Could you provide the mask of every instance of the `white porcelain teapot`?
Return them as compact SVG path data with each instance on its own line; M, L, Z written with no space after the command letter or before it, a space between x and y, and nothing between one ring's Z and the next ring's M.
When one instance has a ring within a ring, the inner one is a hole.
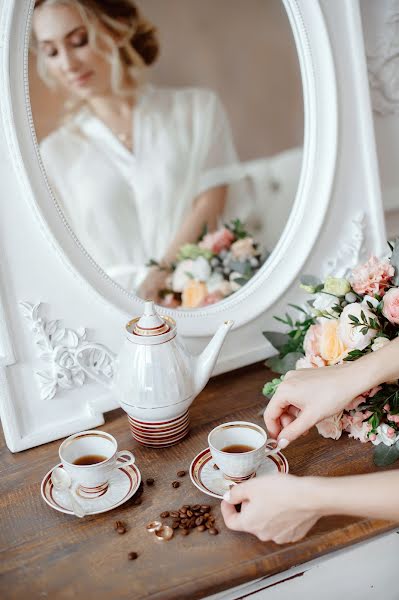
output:
M192 356L187 350L177 334L175 321L171 317L158 315L152 302L148 300L145 304L143 316L132 319L126 326L126 339L118 357L110 353L114 366L114 376L112 380L96 372L84 359L83 351L97 348L103 351L104 347L94 344L87 344L76 354L76 361L89 376L113 389L120 406L127 412L132 435L141 444L155 447L168 446L176 443L187 435L189 428L189 408L194 399L206 385L212 372L226 335L233 325L233 320L226 321L219 327L211 341L199 356Z

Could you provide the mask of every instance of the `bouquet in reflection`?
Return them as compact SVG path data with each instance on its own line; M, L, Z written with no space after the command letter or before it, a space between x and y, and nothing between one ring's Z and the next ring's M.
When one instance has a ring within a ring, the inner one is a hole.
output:
M220 301L240 289L259 269L265 260L267 255L261 252L259 246L240 220L237 219L213 232L204 231L197 243L186 244L181 247L176 260L167 279L167 287L160 292L162 306L174 308L193 308L204 307Z
M301 316L295 319L288 313L283 317L274 317L288 327L288 333L264 332L265 336L280 353L265 363L274 371L283 376L264 385L263 394L270 398L288 370L323 367L356 360L368 353L377 351L399 335L399 244L391 245L392 255L388 260L381 260L373 256L365 263L352 270L348 278L329 277L323 282L312 276L301 277L301 288L312 295L306 306L291 305ZM362 443L369 442L375 445L374 462L379 466L390 464L399 459L399 389L398 380L384 383L353 399L344 411L317 423L318 432L324 437L339 439L344 431Z

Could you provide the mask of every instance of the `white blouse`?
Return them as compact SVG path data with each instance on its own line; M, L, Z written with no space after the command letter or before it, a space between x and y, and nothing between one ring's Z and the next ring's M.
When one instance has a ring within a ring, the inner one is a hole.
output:
M181 223L196 197L207 189L239 179L242 175L232 138L230 126L218 97L209 90L192 88L176 89L145 86L133 113L133 152L129 151L106 125L85 108L80 111L67 123L46 137L40 145L42 160L54 193L78 238L97 263L115 280L124 287L135 291L145 277L149 259L160 260L176 234Z

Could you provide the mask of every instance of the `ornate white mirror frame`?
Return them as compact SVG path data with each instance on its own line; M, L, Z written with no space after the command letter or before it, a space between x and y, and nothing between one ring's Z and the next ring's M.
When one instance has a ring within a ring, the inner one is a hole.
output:
M95 264L79 243L50 192L39 156L29 102L27 65L30 20L34 1L0 0L1 109L0 140L2 195L0 227L0 404L2 421L8 447L15 452L102 424L105 412L117 406L115 398L85 377L74 361L74 350L87 340L98 342L117 352L122 343L125 322L142 311L143 301L120 288ZM297 278L302 271L322 275L330 271L339 272L355 264L364 253L383 253L385 239L361 26L358 5L352 0L335 3L325 1L283 0L295 38L302 76L305 118L303 165L295 203L280 240L266 264L240 292L209 308L193 311L162 311L177 319L179 332L193 352L200 351L221 321L227 318L235 320L235 328L228 336L215 373L246 365L271 355L274 351L261 334L263 330L275 328L272 316L289 302L298 302ZM113 375L104 354L100 370L107 375Z

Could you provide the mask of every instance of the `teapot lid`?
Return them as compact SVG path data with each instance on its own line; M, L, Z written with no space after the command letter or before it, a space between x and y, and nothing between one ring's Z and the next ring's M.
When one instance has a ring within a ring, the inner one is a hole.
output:
M176 323L172 318L165 316L161 317L156 310L153 301L146 301L144 307L144 311L141 317L134 318L127 324L126 328L130 340L139 344L157 344L162 343L172 338L176 333Z

